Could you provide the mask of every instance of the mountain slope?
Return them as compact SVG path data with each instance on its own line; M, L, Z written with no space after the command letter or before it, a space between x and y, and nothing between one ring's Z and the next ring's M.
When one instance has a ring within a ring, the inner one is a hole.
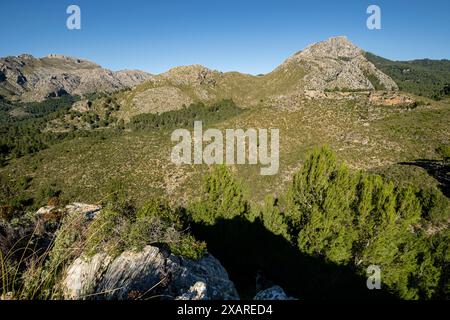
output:
M336 37L311 45L292 56L270 73L260 76L256 76L234 72L221 72L198 65L176 67L162 74L154 76L141 71L125 71L113 72L89 61L58 55L52 55L39 59L29 55L24 55L0 59L0 95L23 101L41 101L47 98L58 97L66 94L79 95L95 92L112 92L137 86L132 91L118 93L117 97L122 107L121 118L128 119L137 114L146 113L155 113L178 109L195 102L213 102L231 98L242 107L253 107L259 105L273 105L279 103L281 97L304 96L311 91L353 91L398 90L396 83L366 59L364 51L353 44L344 37Z
M450 60L434 60L426 59L407 61L392 61L375 55L371 53L366 53L367 59L373 63L378 68L395 80L399 86L400 90L423 96L437 100L450 95Z
M397 90L398 88L395 82L378 69L365 58L363 50L354 45L344 37L337 37L311 45L304 50L291 57L284 63L282 67L294 63L302 63L309 72L304 79L306 89L317 90L372 90L376 89L391 90Z
M56 143L46 150L28 154L21 159L8 158L0 172L12 179L18 176L33 176L33 185L30 191L36 192L55 181L70 197L89 202L98 200L105 193L110 180L116 178L129 184L128 189L137 199L145 199L152 194L169 194L175 199L187 199L194 194L207 166L174 166L169 159L172 144L169 132L160 128L145 128L146 117L142 116L143 129L130 127L126 121L139 114L154 113L180 109L185 104L199 101L207 103L225 98L232 98L239 107L248 107L243 113L215 124L216 128L280 128L280 173L273 177L261 177L256 166L236 166L239 176L249 182L253 199L258 201L266 191L276 193L285 186L285 181L300 164L307 150L316 145L329 144L352 168L375 170L418 159L433 159L437 157L434 149L449 142L448 135L449 104L445 102L427 102L411 105L390 96L399 94L393 92L377 91L370 79L375 78L387 88L397 89L391 80L364 58L364 52L341 37L315 44L292 56L272 72L262 76L255 76L233 72L222 73L197 65L174 68L133 88L91 101L81 101L80 108L74 108L66 114L49 122L43 133L56 135L60 142L62 132L69 137L63 143ZM95 69L96 65L85 62L72 62L73 69L80 63L87 69ZM341 91L349 89L362 92L336 92L326 92L339 84ZM185 119L182 111L162 119ZM321 92L316 98L311 98L309 91ZM28 146L31 138L25 137L21 143ZM382 104L383 99L392 102Z
M47 98L58 97L66 94L75 95L83 95L87 93L103 91L111 92L134 86L152 78L151 75L142 71L130 70L115 72L102 68L98 65L90 61L59 55L52 55L42 58L36 58L30 55L21 55L17 57L8 57L0 59L0 94L13 99L19 99L23 101L41 101Z
M259 105L272 105L278 103L280 99L286 96L304 96L309 91L349 91L398 90L395 82L366 59L364 51L353 44L344 37L335 37L312 45L292 56L270 73L260 76L256 76L234 72L228 72L224 73L198 65L186 66L174 68L165 73L156 76L152 79L128 92L119 94L119 100L124 107L121 118L129 118L136 114L149 112L154 113L177 109L194 102L210 102L225 99L232 99L242 107L253 107Z

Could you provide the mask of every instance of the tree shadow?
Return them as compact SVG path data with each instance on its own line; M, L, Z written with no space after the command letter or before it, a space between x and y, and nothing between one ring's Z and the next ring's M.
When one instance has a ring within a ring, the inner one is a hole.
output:
M395 299L396 297L383 290L369 290L366 285L366 278L356 274L355 269L326 262L322 259L302 254L298 249L281 236L275 235L269 231L257 220L253 223L239 217L231 220L222 220L211 226L197 224L191 225L192 231L196 238L207 242L209 252L217 258L225 268L236 287L242 299L252 299L256 293L256 275L261 272L272 282L281 286L288 295L304 300L329 299Z
M423 159L419 159L414 161L408 162L400 162L401 165L409 165L421 167L427 171L427 173L437 180L439 182L441 190L445 196L450 198L450 163L442 161L434 160Z

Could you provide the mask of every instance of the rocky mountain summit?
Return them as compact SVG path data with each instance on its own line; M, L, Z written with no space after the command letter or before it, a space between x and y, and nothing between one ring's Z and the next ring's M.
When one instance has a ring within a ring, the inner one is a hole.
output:
M218 71L214 71L200 65L192 65L190 66L182 66L173 68L166 72L160 75L164 78L170 81L176 85L183 85L200 86L202 85L215 86L219 77L223 74Z
M77 95L103 91L112 92L127 88L134 88L120 96L120 102L127 107L123 119L142 113L155 113L178 109L185 105L196 102L209 102L231 98L243 107L250 107L264 102L279 101L279 97L292 96L324 97L323 92L338 91L352 92L359 91L394 91L399 90L395 82L366 59L365 52L344 37L335 37L311 45L290 57L272 72L261 76L254 76L237 72L222 72L197 65L176 67L164 73L154 76L141 71L129 70L115 72L105 69L90 61L59 55L51 55L39 59L29 55L23 55L16 57L8 57L0 59L0 95L24 101L37 101L66 94Z
M389 77L378 69L370 62L366 58L363 50L359 48L352 43L345 37L334 37L322 42L316 43L309 46L286 60L279 68L284 69L290 68L292 64L300 64L306 69L307 73L304 78L304 88L310 90L398 90L396 83Z
M61 96L66 94L77 95L83 95L89 93L106 91L111 92L131 87L151 79L152 75L142 71L134 70L127 70L115 72L110 70L105 69L94 63L86 60L59 55L52 54L42 58L36 58L27 54L16 57L12 56L0 59L0 94L15 99L19 99L23 101L40 101L48 98Z
M243 107L251 107L262 103L273 105L285 100L287 104L292 104L292 96L300 99L307 98L323 98L328 96L323 92L392 91L397 91L398 87L395 82L366 59L365 52L344 37L335 37L311 45L290 57L273 71L265 75L256 76L234 72L221 72L198 65L176 67L162 74L156 76L148 82L127 93L122 102L129 105L125 118L136 114L149 112L154 113L178 109L185 105L196 102L209 102L230 98Z

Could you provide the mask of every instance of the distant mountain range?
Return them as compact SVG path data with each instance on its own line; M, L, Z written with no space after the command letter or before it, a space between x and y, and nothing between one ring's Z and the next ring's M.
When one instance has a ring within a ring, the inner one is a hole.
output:
M59 55L50 55L43 58L36 58L27 54L16 57L8 57L0 59L0 94L5 96L24 101L40 101L47 98L58 97L69 94L72 95L81 95L94 92L103 91L108 91L110 92L134 86L152 78L152 76L146 72L133 70L127 70L115 72L105 69L94 63L86 60Z
M307 90L370 90L379 89L396 90L397 86L394 81L367 60L362 49L358 48L344 37L336 37L312 45L289 58L281 65L269 74L261 76L253 76L236 72L223 73L211 70L199 65L177 67L157 76L140 71L123 71L115 72L105 69L90 61L58 55L51 55L39 59L26 54L15 57L0 58L0 94L9 97L15 97L24 101L35 101L67 94L76 95L102 91L115 91L135 86L147 81L144 87L138 89L132 99L141 101L137 107L152 111L163 111L160 109L172 109L197 100L208 101L226 96L243 100L250 105L268 97L295 91L300 92Z
M174 68L166 72L156 76L130 91L118 95L118 103L124 107L125 118L142 113L154 113L178 109L185 105L197 102L207 103L231 98L239 105L243 107L251 107L262 104L267 105L279 104L280 99L290 100L300 96L313 96L328 91L370 91L379 90L396 91L398 87L395 82L366 59L364 51L353 44L344 37L336 37L312 45L292 56L268 74L256 76L237 72L223 72L212 70L200 65L183 66Z
M230 98L243 107L250 107L262 104L269 105L290 104L292 100L301 97L314 98L323 97L325 92L370 92L379 90L388 91L403 91L435 99L439 99L449 94L450 60L418 60L406 62L391 61L366 52L353 44L347 38L340 36L313 44L293 55L270 73L256 76L237 72L221 72L198 65L176 67L162 74L154 75L139 70L110 71L90 61L59 55L52 55L42 58L37 58L26 54L15 57L0 58L0 95L8 99L26 102L43 100L64 95L84 95L90 93L123 91L116 96L123 109L122 118L128 118L141 113L155 113L179 109L184 105L199 102L207 103Z

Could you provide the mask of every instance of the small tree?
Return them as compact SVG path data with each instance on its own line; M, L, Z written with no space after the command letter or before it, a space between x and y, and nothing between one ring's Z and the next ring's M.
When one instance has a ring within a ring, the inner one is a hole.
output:
M260 219L262 220L263 224L267 230L271 231L274 235L281 235L288 240L290 240L289 230L286 218L278 205L278 199L276 199L271 196L265 196L264 204L261 210Z
M356 238L356 232L353 226L354 217L351 207L355 193L355 180L349 172L345 165L338 163L334 155L328 147L314 150L302 168L294 177L293 183L288 193L287 215L293 227L294 236L298 232L297 238L299 248L302 252L316 256L323 256L328 260L337 263L344 263L349 261L351 257L351 251L353 243Z
M238 216L246 216L249 212L249 204L244 198L244 193L242 188L225 166L220 166L213 169L213 170L205 179L203 187L203 191L199 202L194 203L190 210L194 221L212 225L219 219L231 219Z

